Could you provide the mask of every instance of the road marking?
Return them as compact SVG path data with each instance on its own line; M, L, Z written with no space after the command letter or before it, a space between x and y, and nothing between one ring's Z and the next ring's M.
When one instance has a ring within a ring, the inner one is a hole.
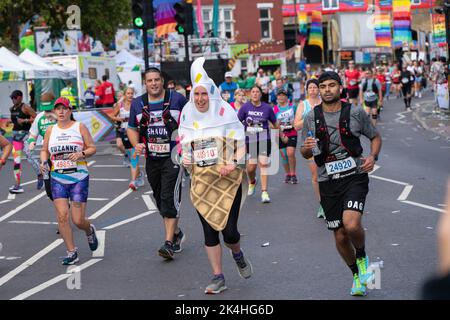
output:
M35 183L36 181L37 183L37 179L33 180L20 184L23 186Z
M157 208L151 199L152 198L148 195L144 195L146 194L142 195L142 197L146 205L149 210L149 211L158 210Z
M395 180L385 178L377 176L372 175L369 177L373 178L389 182L401 185L407 186L411 185L410 184L403 182Z
M88 218L89 219L95 219L102 215L103 214L119 202L133 192L133 190L129 189L127 189L127 190L110 202L103 207Z
M63 243L63 239L58 239L39 252L26 261L16 268L1 278L0 279L0 287L12 279L20 273L25 270L36 262L48 253Z
M151 190L146 192L144 193L146 194L153 194L153 191Z
M374 172L380 168L381 168L381 167L375 164L373 170L370 172L369 173L370 175L374 173Z
M96 165L93 167L100 168L117 168L121 167L122 168L126 168L125 166L121 165Z
M12 201L8 199L9 200L6 200L0 201L0 204L2 204Z
M400 195L397 199L399 201L403 201L407 199L409 195L413 188L413 185L406 185L404 189Z
M430 206L415 202L406 200L405 200L401 202L406 203L407 203L415 206L439 212L444 213L444 211L445 210Z
M102 259L91 259L85 263L71 270L73 271L69 273L62 274L54 278L35 287L11 299L12 300L23 300L33 295L46 289L51 286L64 280L72 276L72 273L76 272L80 272L89 267L97 263L98 262L102 261Z
M117 179L101 178L93 178L89 180L94 181L99 181L116 182L125 182L130 180L128 179Z
M396 211L392 211L392 213L397 213L401 211L399 210L394 210Z
M2 222L12 216L19 212L21 210L43 197L45 194L46 196L46 192L43 192L39 194L21 205L10 211L6 214L1 217L0 218L0 222Z
M109 200L109 198L88 198L88 201L105 201Z
M148 211L131 218L127 219L103 228L101 229L110 230L116 228L123 225L137 220L150 215L156 212L157 211Z
M22 224L30 224L47 225L55 225L59 224L56 222L52 222L36 221L21 221L13 220L15 221L10 221L7 223Z
M10 200L14 200L16 197L16 195L14 194L9 193L7 199Z
M95 258L97 258L104 257L105 247L105 241L106 231L100 230L98 231L96 231L97 238L99 242L99 245L97 249L92 253L92 257Z

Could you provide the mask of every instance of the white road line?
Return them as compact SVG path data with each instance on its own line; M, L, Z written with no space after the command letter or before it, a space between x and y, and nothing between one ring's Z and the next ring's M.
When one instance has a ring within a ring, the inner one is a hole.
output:
M375 164L374 167L374 169L370 172L369 173L370 175L374 173L374 172L380 168L381 167Z
M20 184L23 186L35 183L36 181L37 183L37 179L33 180Z
M0 287L4 284L9 281L20 273L25 270L36 262L48 253L63 243L63 239L58 239L36 254L16 268L1 278L0 279Z
M117 168L121 167L122 168L126 168L125 166L121 165L96 165L93 167L100 168Z
M10 221L7 223L22 224L30 224L47 225L55 225L59 224L56 222L52 222L36 221L21 221L13 220L15 221Z
M6 200L0 201L0 204L2 204L12 201L8 199L9 200Z
M22 258L20 257L12 257L0 256L0 260L16 260Z
M2 222L10 217L14 215L18 212L24 208L28 206L34 202L38 200L45 195L46 195L46 192L43 192L39 194L21 205L10 211L6 214L0 217L0 222Z
M145 194L143 195L142 196L142 197L146 205L149 210L149 211L158 210L154 203L153 202L150 196Z
M116 182L122 182L129 181L129 179L117 179L101 178L90 178L90 181L99 181Z
M406 200L405 200L401 202L413 205L419 207L439 212L444 213L444 211L445 210L430 206L415 202Z
M88 201L105 201L109 200L109 198L88 198Z
M399 201L403 201L407 199L409 195L413 188L413 185L409 185L405 186L405 187L400 195L397 199Z
M51 286L68 278L71 277L73 272L80 272L85 269L101 261L103 259L92 259L81 265L75 269L70 273L62 274L54 278L35 287L11 299L12 300L23 300L29 298L29 297L46 289Z
M108 230L110 230L131 222L135 221L144 217L152 214L156 212L154 211L148 211L150 212L145 212L136 216L119 222L103 228L103 229Z
M96 161L94 160L89 162L88 162L87 166L89 167L96 163Z
M97 249L92 253L92 257L95 258L99 258L104 257L105 247L105 241L106 231L100 230L96 232L97 238L99 242L99 245Z
M10 200L14 200L16 197L16 195L14 194L9 193L7 199Z
M153 191L151 190L146 192L144 193L146 194L153 194Z
M410 185L410 184L403 182L395 180L385 178L377 176L372 175L369 177L373 178L389 182L397 184L406 186Z
M134 191L130 189L127 189L127 190L110 202L103 207L88 218L89 219L95 219L102 215L103 214L119 202L131 193Z

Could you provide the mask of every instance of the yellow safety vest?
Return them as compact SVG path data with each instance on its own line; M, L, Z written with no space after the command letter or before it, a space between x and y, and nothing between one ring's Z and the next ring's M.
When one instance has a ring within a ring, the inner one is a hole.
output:
M66 87L61 90L60 95L62 97L64 97L68 99L73 107L75 107L77 106L76 101L76 99L72 92L72 89L68 87Z

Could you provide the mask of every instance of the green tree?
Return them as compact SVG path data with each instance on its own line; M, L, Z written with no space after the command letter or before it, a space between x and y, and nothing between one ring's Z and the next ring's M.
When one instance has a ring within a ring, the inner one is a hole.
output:
M52 35L55 36L66 30L66 24L68 17L66 13L67 8L71 5L79 5L81 13L81 31L90 35L96 40L100 40L105 46L113 41L118 27L128 27L131 23L131 0L110 0L106 1L92 0L0 0L0 45L9 47L18 53L19 49L19 34L27 21L37 14L40 18L34 25L39 26L43 23L48 26Z

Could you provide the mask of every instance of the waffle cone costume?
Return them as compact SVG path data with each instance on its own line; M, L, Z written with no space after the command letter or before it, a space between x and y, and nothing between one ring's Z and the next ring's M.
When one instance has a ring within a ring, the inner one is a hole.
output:
M245 141L245 133L243 125L239 122L236 113L232 107L220 97L220 92L214 83L208 76L203 68L204 58L198 58L191 67L191 76L193 87L189 101L183 109L180 119L179 135L183 146L183 156L188 156L192 147L196 153L197 146L210 147L214 150L214 160L209 163L195 160L191 173L191 184L190 195L193 205L214 230L219 231L224 229L228 221L229 214L238 190L241 184L243 185L241 208L245 200L246 179L244 179L244 172L242 168L238 167L226 176L220 176L220 169L230 163L235 158L234 154L238 146L242 146ZM194 103L194 92L199 85L207 89L209 100L209 110L203 113L197 110Z

